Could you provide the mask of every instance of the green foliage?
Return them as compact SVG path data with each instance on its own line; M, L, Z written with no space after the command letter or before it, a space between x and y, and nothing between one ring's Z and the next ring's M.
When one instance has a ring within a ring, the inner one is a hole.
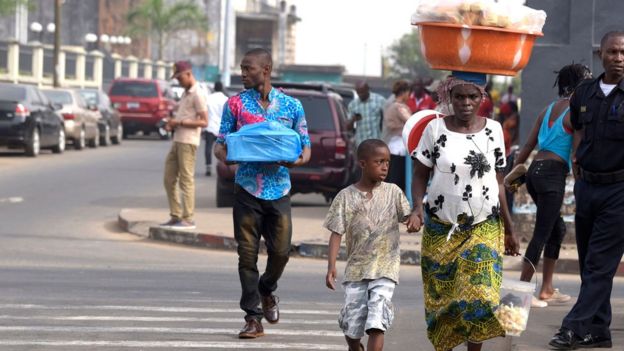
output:
M130 10L126 17L128 24L127 34L131 36L148 35L155 35L158 41L159 51L158 59L162 59L163 48L164 44L168 37L176 32L183 30L208 30L208 20L202 10L194 1L190 0L177 1L171 5L167 5L165 0L144 0L140 5Z
M447 74L445 71L431 70L421 52L419 32L415 29L404 35L389 47L389 61L390 75L396 78L412 79L418 76L424 77L429 76L437 79L442 78Z
M14 14L16 9L19 5L25 5L29 8L33 8L33 4L32 0L0 0L0 16L6 16Z

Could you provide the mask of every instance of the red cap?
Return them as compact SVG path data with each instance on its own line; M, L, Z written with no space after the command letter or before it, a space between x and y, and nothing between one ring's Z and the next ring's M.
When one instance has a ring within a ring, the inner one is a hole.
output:
M173 71L173 73L171 77L171 79L176 78L183 72L192 70L192 64L188 61L179 61L174 64Z

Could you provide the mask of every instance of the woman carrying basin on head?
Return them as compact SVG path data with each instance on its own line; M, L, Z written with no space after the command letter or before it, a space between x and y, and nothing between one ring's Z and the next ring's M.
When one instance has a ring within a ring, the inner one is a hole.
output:
M502 278L502 253L518 254L519 244L513 233L502 184L505 165L503 133L500 123L476 114L484 94L485 79L481 75L467 74L460 78L451 76L439 86L438 93L441 104L452 105L452 115L432 120L427 126L417 148L412 154L415 164L412 192L415 206L408 222L408 230L417 231L424 224L421 265L424 287L426 320L428 336L436 351L447 351L467 341L469 351L479 351L483 341L506 334L493 313L499 302L500 286ZM427 191L427 202L423 206L423 198Z

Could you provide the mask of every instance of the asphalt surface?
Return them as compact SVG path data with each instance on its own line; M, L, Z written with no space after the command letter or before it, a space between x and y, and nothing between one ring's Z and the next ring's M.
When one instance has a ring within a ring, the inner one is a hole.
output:
M239 286L234 253L192 248L153 242L120 231L115 222L120 208L163 208L167 206L162 184L162 167L169 143L156 140L129 140L119 146L77 152L69 150L63 155L42 154L37 160L0 153L0 350L195 350L200 348L215 350L251 349L266 350L345 350L346 346L335 321L343 298L341 292L330 292L324 287L325 261L300 258L291 259L278 290L281 299L282 321L277 325L265 325L266 337L245 342L236 338L237 330L243 325L242 314L238 309ZM394 302L397 307L397 315L393 329L387 335L385 350L433 350L425 336L421 281L419 267L403 266ZM532 311L528 330L522 337L513 339L514 350L543 350L568 309L568 305ZM614 311L613 334L616 350L624 350L624 279L617 278L613 294ZM197 170L197 206L206 208L214 205L214 178L203 177L203 158L200 154ZM573 275L559 275L555 283L563 291L574 295L578 293L579 279ZM295 205L323 205L323 197L312 195L293 197ZM486 343L484 350L507 350L504 340ZM266 261L261 257L259 267Z

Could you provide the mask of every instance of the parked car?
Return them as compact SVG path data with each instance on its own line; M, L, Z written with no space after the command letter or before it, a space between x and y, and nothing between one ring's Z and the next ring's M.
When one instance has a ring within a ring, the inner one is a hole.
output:
M52 104L39 89L33 86L17 84L0 83L0 146L7 147L11 149L24 149L26 155L36 157L42 148L49 148L55 153L62 153L65 148L65 132L62 118L55 110L60 110L61 106Z
M353 133L346 130L347 118L346 110L340 96L327 85L321 85L274 83L274 87L283 88L285 93L300 100L305 113L312 147L312 152L310 162L304 166L291 169L290 174L292 187L291 194L302 193L322 193L329 203L339 191L353 182L357 165L355 152L356 152ZM216 195L217 207L227 207L233 204L234 177L236 169L236 165L229 165L219 162L217 166L217 188Z
M66 89L57 88L53 89L42 89L43 93L53 102L62 106L60 113L64 120L65 131L67 135L67 139L72 141L74 148L78 150L84 149L86 145L93 148L98 147L100 142L100 134L98 124L101 118L101 114L97 111L89 110L86 102L78 92L72 89Z
M123 137L123 127L120 114L113 106L108 96L104 91L95 89L83 89L79 91L80 95L85 99L90 109L100 111L101 117L99 126L100 128L100 145L107 146L112 142L112 144L120 144Z
M108 94L114 106L120 113L123 126L123 134L124 138L131 134L141 131L145 134L159 131L158 123L164 118L172 116L175 104L173 92L170 86L166 81L151 79L137 79L121 78L113 81ZM162 138L167 138L167 134L160 134Z

